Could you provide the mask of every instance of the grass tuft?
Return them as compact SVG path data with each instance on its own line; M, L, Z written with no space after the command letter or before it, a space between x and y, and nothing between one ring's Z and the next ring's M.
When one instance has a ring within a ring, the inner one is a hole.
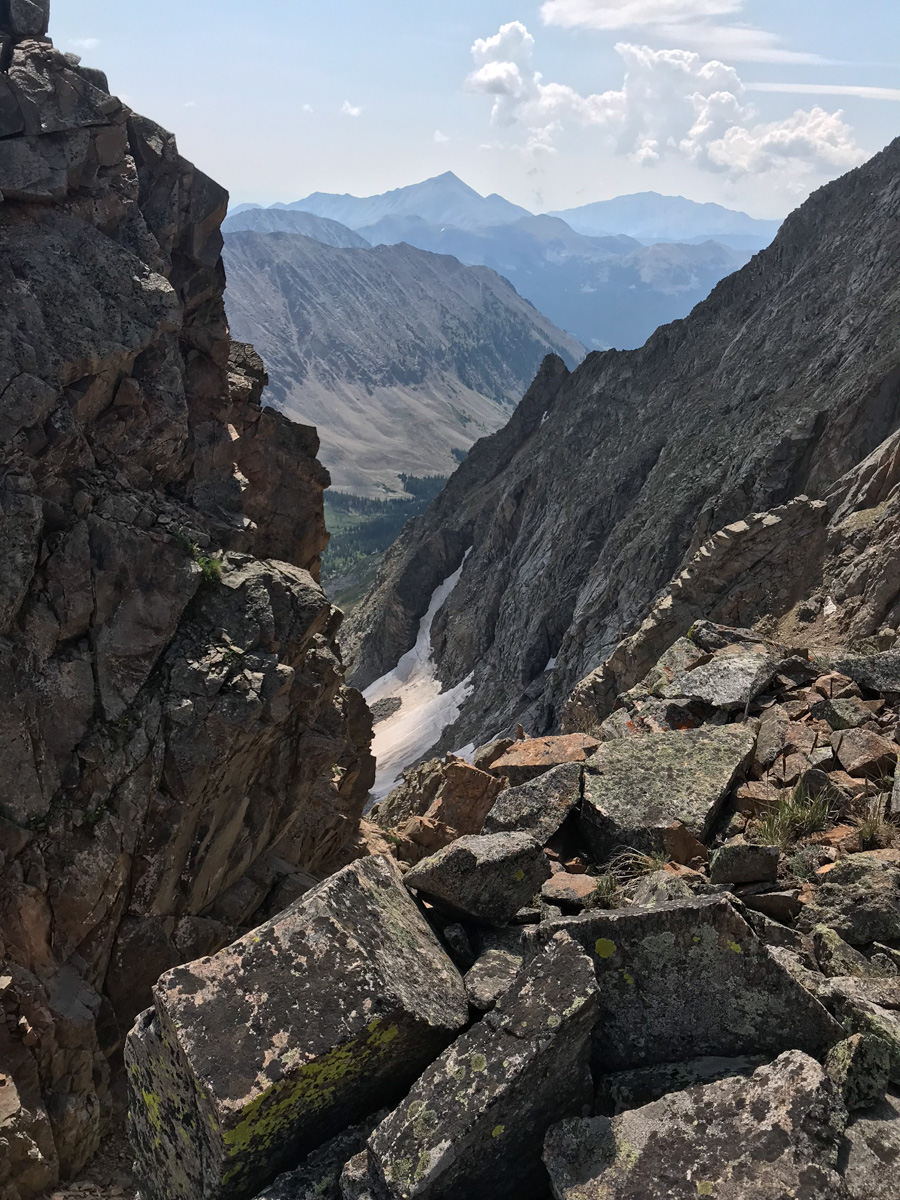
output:
M775 805L762 815L752 831L753 840L759 845L771 845L786 850L804 838L828 828L836 815L833 798L824 791L812 796L802 785L798 785L786 796L778 800Z

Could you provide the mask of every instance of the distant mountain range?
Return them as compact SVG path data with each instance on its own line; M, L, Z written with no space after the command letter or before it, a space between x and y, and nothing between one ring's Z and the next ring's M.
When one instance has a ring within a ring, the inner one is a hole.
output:
M349 244L353 233L374 245L406 244L441 254L451 254L467 265L486 265L505 277L552 322L592 349L631 348L641 345L658 326L686 315L721 278L739 268L774 236L778 222L766 222L714 205L647 193L589 205L565 213L536 216L496 195L484 197L450 172L416 185L369 198L316 193L291 205L247 210L228 218L225 228L290 229L286 221L306 215L344 226L344 232L308 226L297 230L333 244Z
M229 214L221 228L225 234L244 231L262 233L272 233L276 232L302 234L323 244L343 248L366 248L372 244L366 239L346 226L327 218L316 216L307 212L281 209L243 208Z
M780 226L780 222L753 218L742 212L728 209L713 203L697 203L680 196L667 196L649 192L623 196L549 214L565 220L576 232L589 236L603 236L613 232L627 235L645 242L696 242L717 239L725 244L755 251L763 248L772 241Z
M402 474L420 477L450 474L474 441L504 425L547 353L558 353L573 367L584 357L584 347L555 326L494 271L404 245L371 247L327 244L291 230L295 221L334 239L333 221L310 225L301 211L249 210L229 218L226 234L227 308L234 337L254 343L268 365L271 402L292 417L318 427L322 443L321 456L339 490L372 497L403 493ZM237 228L242 222L267 228L271 217L289 231L263 232Z

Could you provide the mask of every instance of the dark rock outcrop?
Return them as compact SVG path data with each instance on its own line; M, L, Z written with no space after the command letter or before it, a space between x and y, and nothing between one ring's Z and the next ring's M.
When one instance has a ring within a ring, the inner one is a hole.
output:
M47 41L48 3L14 0L0 6L0 504L0 1070L3 1086L1 1191L26 1200L79 1169L98 1147L110 1110L110 1062L160 972L223 945L256 921L270 894L300 867L323 874L346 861L371 777L369 718L358 694L346 688L335 636L340 619L316 583L325 537L316 435L260 405L265 372L253 350L231 343L224 310L221 223L228 201L224 190L179 156L174 137L109 94L105 78Z

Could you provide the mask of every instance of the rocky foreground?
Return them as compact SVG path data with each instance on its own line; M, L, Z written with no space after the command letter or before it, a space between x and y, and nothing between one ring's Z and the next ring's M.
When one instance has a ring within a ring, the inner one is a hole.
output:
M226 949L163 975L125 1047L140 1194L148 1200L313 1200L456 1200L463 1197L647 1200L655 1198L894 1200L900 1195L900 798L898 722L900 651L814 656L743 630L700 621L587 733L497 741L475 753L475 766L450 757L413 769L363 826L370 854L317 884L285 911Z

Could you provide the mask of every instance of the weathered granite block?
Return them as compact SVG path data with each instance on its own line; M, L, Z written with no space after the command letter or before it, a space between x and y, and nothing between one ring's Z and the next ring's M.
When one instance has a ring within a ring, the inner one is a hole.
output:
M337 1133L381 1105L394 1103L468 1020L463 981L405 891L397 865L385 858L371 857L345 867L278 916L218 954L166 973L154 989L155 1010L142 1015L127 1042L131 1131L142 1194L150 1200L243 1200Z

